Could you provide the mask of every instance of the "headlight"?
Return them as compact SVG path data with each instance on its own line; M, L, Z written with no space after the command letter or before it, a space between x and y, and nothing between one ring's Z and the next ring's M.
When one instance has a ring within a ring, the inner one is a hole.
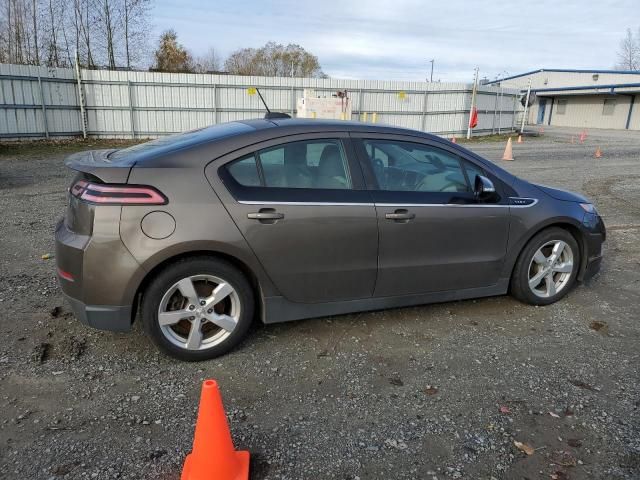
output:
M593 204L587 203L580 203L580 205L584 211L591 214L595 214L596 212L596 210Z

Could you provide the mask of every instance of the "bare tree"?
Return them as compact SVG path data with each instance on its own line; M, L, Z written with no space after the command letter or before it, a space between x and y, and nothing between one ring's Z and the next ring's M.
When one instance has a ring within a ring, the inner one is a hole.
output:
M222 65L221 58L214 47L210 47L208 51L203 55L199 56L195 58L194 70L198 73L210 73L217 72L221 71Z
M131 67L145 59L147 34L149 30L149 13L154 0L0 0L0 62L23 64L42 64L59 67L70 66L73 62L74 53L78 53L81 64L91 68L97 65L106 65L110 68Z
M234 51L225 62L225 70L231 74L244 75L260 75L255 59L257 50L253 48L245 48Z
M106 61L109 68L116 69L115 50L115 40L116 36L117 20L116 16L118 15L117 7L113 1L114 0L101 0L100 8L98 11L98 17L106 54Z
M245 48L233 52L225 62L225 68L229 73L241 75L313 77L325 77L317 57L296 44L290 44L286 46L273 42L269 42L259 49Z
M32 0L32 24L34 41L35 57L35 64L40 66L40 58L38 42L38 32L37 19L38 13L37 4L36 0Z
M126 66L129 70L135 62L140 61L147 50L147 33L149 30L148 21L149 15L152 5L151 0L123 0L123 15L124 37Z
M89 13L92 8L92 0L73 0L73 17L72 21L75 32L76 51L82 64L90 68L95 67L94 57L91 46L92 32L96 30L96 23Z
M628 28L625 36L620 42L618 53L617 52L618 61L616 68L620 70L640 70L640 28L637 35L635 36L630 28Z

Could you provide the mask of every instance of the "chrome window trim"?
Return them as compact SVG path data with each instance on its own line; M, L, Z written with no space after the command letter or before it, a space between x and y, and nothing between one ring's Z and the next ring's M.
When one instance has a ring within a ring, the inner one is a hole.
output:
M405 207L454 207L458 208L462 207L481 208L528 208L538 204L538 199L526 198L526 200L533 200L533 202L527 205L495 204L438 204L395 203L376 203L344 202L297 202L275 201L238 201L238 203L246 205L265 205L263 204L276 205L303 206L367 206L390 207L396 208ZM524 197L509 197L512 198L520 198L525 199Z
M270 201L245 201L239 200L238 203L248 205L278 205L301 206L374 206L374 203L345 202L302 202Z
M385 203L377 203L376 206L385 207L401 208L402 207L453 207L458 208L462 207L483 208L503 208L512 206L513 205L497 204L422 204Z

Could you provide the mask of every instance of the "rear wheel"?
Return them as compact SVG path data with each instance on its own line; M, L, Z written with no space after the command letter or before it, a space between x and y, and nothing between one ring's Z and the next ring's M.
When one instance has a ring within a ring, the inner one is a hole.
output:
M142 317L145 329L159 348L170 355L182 360L195 361L211 359L227 352L240 342L245 335L251 323L254 312L254 300L251 287L242 273L226 261L208 257L198 257L179 261L162 270L150 284L142 299Z
M553 303L566 295L575 283L580 262L578 245L574 237L567 231L561 228L553 227L540 232L530 240L521 253L514 270L511 281L511 291L514 296L523 302L535 305L545 305Z

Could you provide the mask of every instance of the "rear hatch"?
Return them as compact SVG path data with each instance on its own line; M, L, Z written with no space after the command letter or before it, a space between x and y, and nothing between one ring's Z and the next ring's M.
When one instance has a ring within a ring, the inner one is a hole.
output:
M94 177L105 183L126 183L128 176L133 165L124 158L122 158L115 162L110 161L110 155L117 150L113 149L104 149L81 152L70 155L65 161L65 165L71 169Z

